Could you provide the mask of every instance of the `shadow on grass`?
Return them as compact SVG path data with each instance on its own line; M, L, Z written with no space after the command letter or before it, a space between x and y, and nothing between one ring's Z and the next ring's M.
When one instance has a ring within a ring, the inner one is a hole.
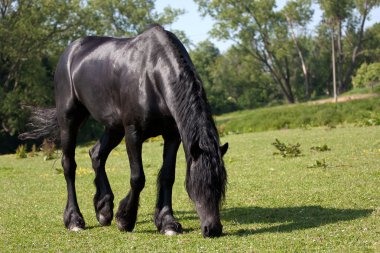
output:
M255 207L230 208L222 210L222 220L234 221L239 224L272 223L277 225L256 229L241 229L227 235L234 235L243 236L260 233L289 232L296 230L300 230L322 226L328 224L352 220L368 216L374 211L370 209L346 209L324 208L320 206L283 207L281 208L266 208L253 206Z
M227 221L241 225L248 224L268 224L270 225L262 228L242 229L226 233L225 235L248 236L253 234L290 232L300 230L319 227L328 224L337 223L337 222L354 220L360 218L369 216L374 210L370 209L347 209L325 208L318 206L283 207L275 208L269 208L253 206L254 207L244 207L224 209L221 210L222 222ZM197 213L194 211L181 211L179 210L174 212L179 222L186 220L199 220ZM138 233L150 233L155 234L159 233L156 229L149 229L137 232ZM138 224L142 224L154 221L146 217L136 223ZM184 233L189 233L194 231L196 229L190 228L184 228ZM91 227L87 227L87 229L91 229L99 227L101 225L96 225Z

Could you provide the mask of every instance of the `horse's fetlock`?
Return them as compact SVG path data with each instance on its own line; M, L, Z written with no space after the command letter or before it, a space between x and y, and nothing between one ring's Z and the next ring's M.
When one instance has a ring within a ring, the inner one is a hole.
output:
M145 187L145 181L146 183L145 176L143 175L138 175L140 176L131 177L131 183L130 181L132 189L140 191Z

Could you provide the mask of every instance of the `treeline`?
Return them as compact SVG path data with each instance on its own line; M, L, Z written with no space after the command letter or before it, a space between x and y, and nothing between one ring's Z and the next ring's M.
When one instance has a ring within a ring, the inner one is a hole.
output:
M203 81L214 113L222 113L240 109L255 108L278 103L303 101L324 95L331 96L333 91L332 58L333 50L335 55L337 88L338 93L352 88L352 79L358 68L362 66L358 80L354 85L364 85L378 78L378 72L372 64L380 61L380 25L376 24L365 30L364 28L372 10L379 5L379 0L370 0L318 1L314 3L310 0L289 1L284 8L277 8L274 0L195 0L202 14L211 16L216 22L211 34L213 38L234 40L235 44L227 52L221 53L211 42L206 41L192 47L184 31L173 31L190 49L192 59ZM24 106L31 105L45 107L54 107L53 84L54 70L60 54L71 41L86 35L101 35L126 37L133 36L143 31L152 23L160 23L168 29L178 16L185 12L180 9L166 8L161 12L155 11L155 0L70 0L5 0L0 2L0 152L13 152L18 145L17 134L25 130L28 119L28 111ZM314 30L308 30L313 14L313 5L318 4L323 11L323 19ZM95 124L90 123L83 139L89 139L97 137ZM367 71L375 74L371 76L366 76Z
M194 62L205 84L210 102L216 114L239 109L254 108L265 105L284 102L291 103L313 99L323 96L333 96L334 90L333 58L335 62L336 95L352 88L353 84L359 87L373 84L379 81L380 43L380 23L366 29L366 23L371 16L371 11L379 6L380 0L302 0L288 1L282 8L278 8L274 0L237 1L233 0L196 0L203 15L210 15L216 22L211 34L214 38L231 40L236 43L226 52L221 54L210 41L199 43L191 54ZM321 8L323 14L322 19L315 29L310 30L315 7ZM356 77L357 70L361 65L360 76Z

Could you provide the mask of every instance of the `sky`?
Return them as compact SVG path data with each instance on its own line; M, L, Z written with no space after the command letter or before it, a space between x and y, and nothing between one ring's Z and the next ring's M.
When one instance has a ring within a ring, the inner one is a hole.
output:
M174 8L178 8L185 9L186 13L180 16L170 27L165 28L170 29L183 30L191 41L195 44L204 40L209 39L218 47L221 52L225 52L233 43L232 41L220 41L215 39L211 39L208 33L212 28L214 21L208 16L203 18L198 11L198 6L191 0L156 0L156 7L157 11L162 11L163 7L170 6ZM373 24L373 23L380 22L380 7L371 12L369 21L366 21L366 25L367 27ZM314 7L314 15L312 23L310 24L312 28L313 27L320 22L322 12L316 4ZM278 7L280 8L286 4L286 0L278 0L277 3Z

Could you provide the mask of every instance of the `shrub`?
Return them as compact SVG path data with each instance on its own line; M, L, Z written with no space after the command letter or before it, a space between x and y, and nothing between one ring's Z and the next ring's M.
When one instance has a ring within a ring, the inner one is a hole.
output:
M325 159L321 159L323 160L316 160L315 163L308 167L311 168L321 168L326 169L328 166L328 164L327 164Z
M25 145L19 145L17 149L16 150L16 157L19 158L26 158L27 156L27 146Z
M279 154L283 156L284 157L297 157L301 155L300 144L298 143L294 145L292 144L285 145L287 144L283 143L277 139L275 139L275 142L271 144L274 146L275 146L275 148L281 152L277 153L279 152L274 152L273 155L277 155Z
M55 156L54 154L56 150L56 146L55 143L46 139L45 138L42 144L41 150L43 151L44 155L44 160L50 160L55 158Z
M325 144L321 146L315 146L311 147L311 151L312 150L320 152L331 151L331 149Z
M37 155L37 148L35 144L33 144L32 147L32 149L30 153L29 154L30 157L33 157Z
M353 78L352 82L354 87L357 88L372 87L380 81L380 62L376 62L368 65L367 63L363 63L357 71L355 76Z
M357 120L356 125L359 126L376 126L380 125L380 113L373 112L368 116L361 119Z

